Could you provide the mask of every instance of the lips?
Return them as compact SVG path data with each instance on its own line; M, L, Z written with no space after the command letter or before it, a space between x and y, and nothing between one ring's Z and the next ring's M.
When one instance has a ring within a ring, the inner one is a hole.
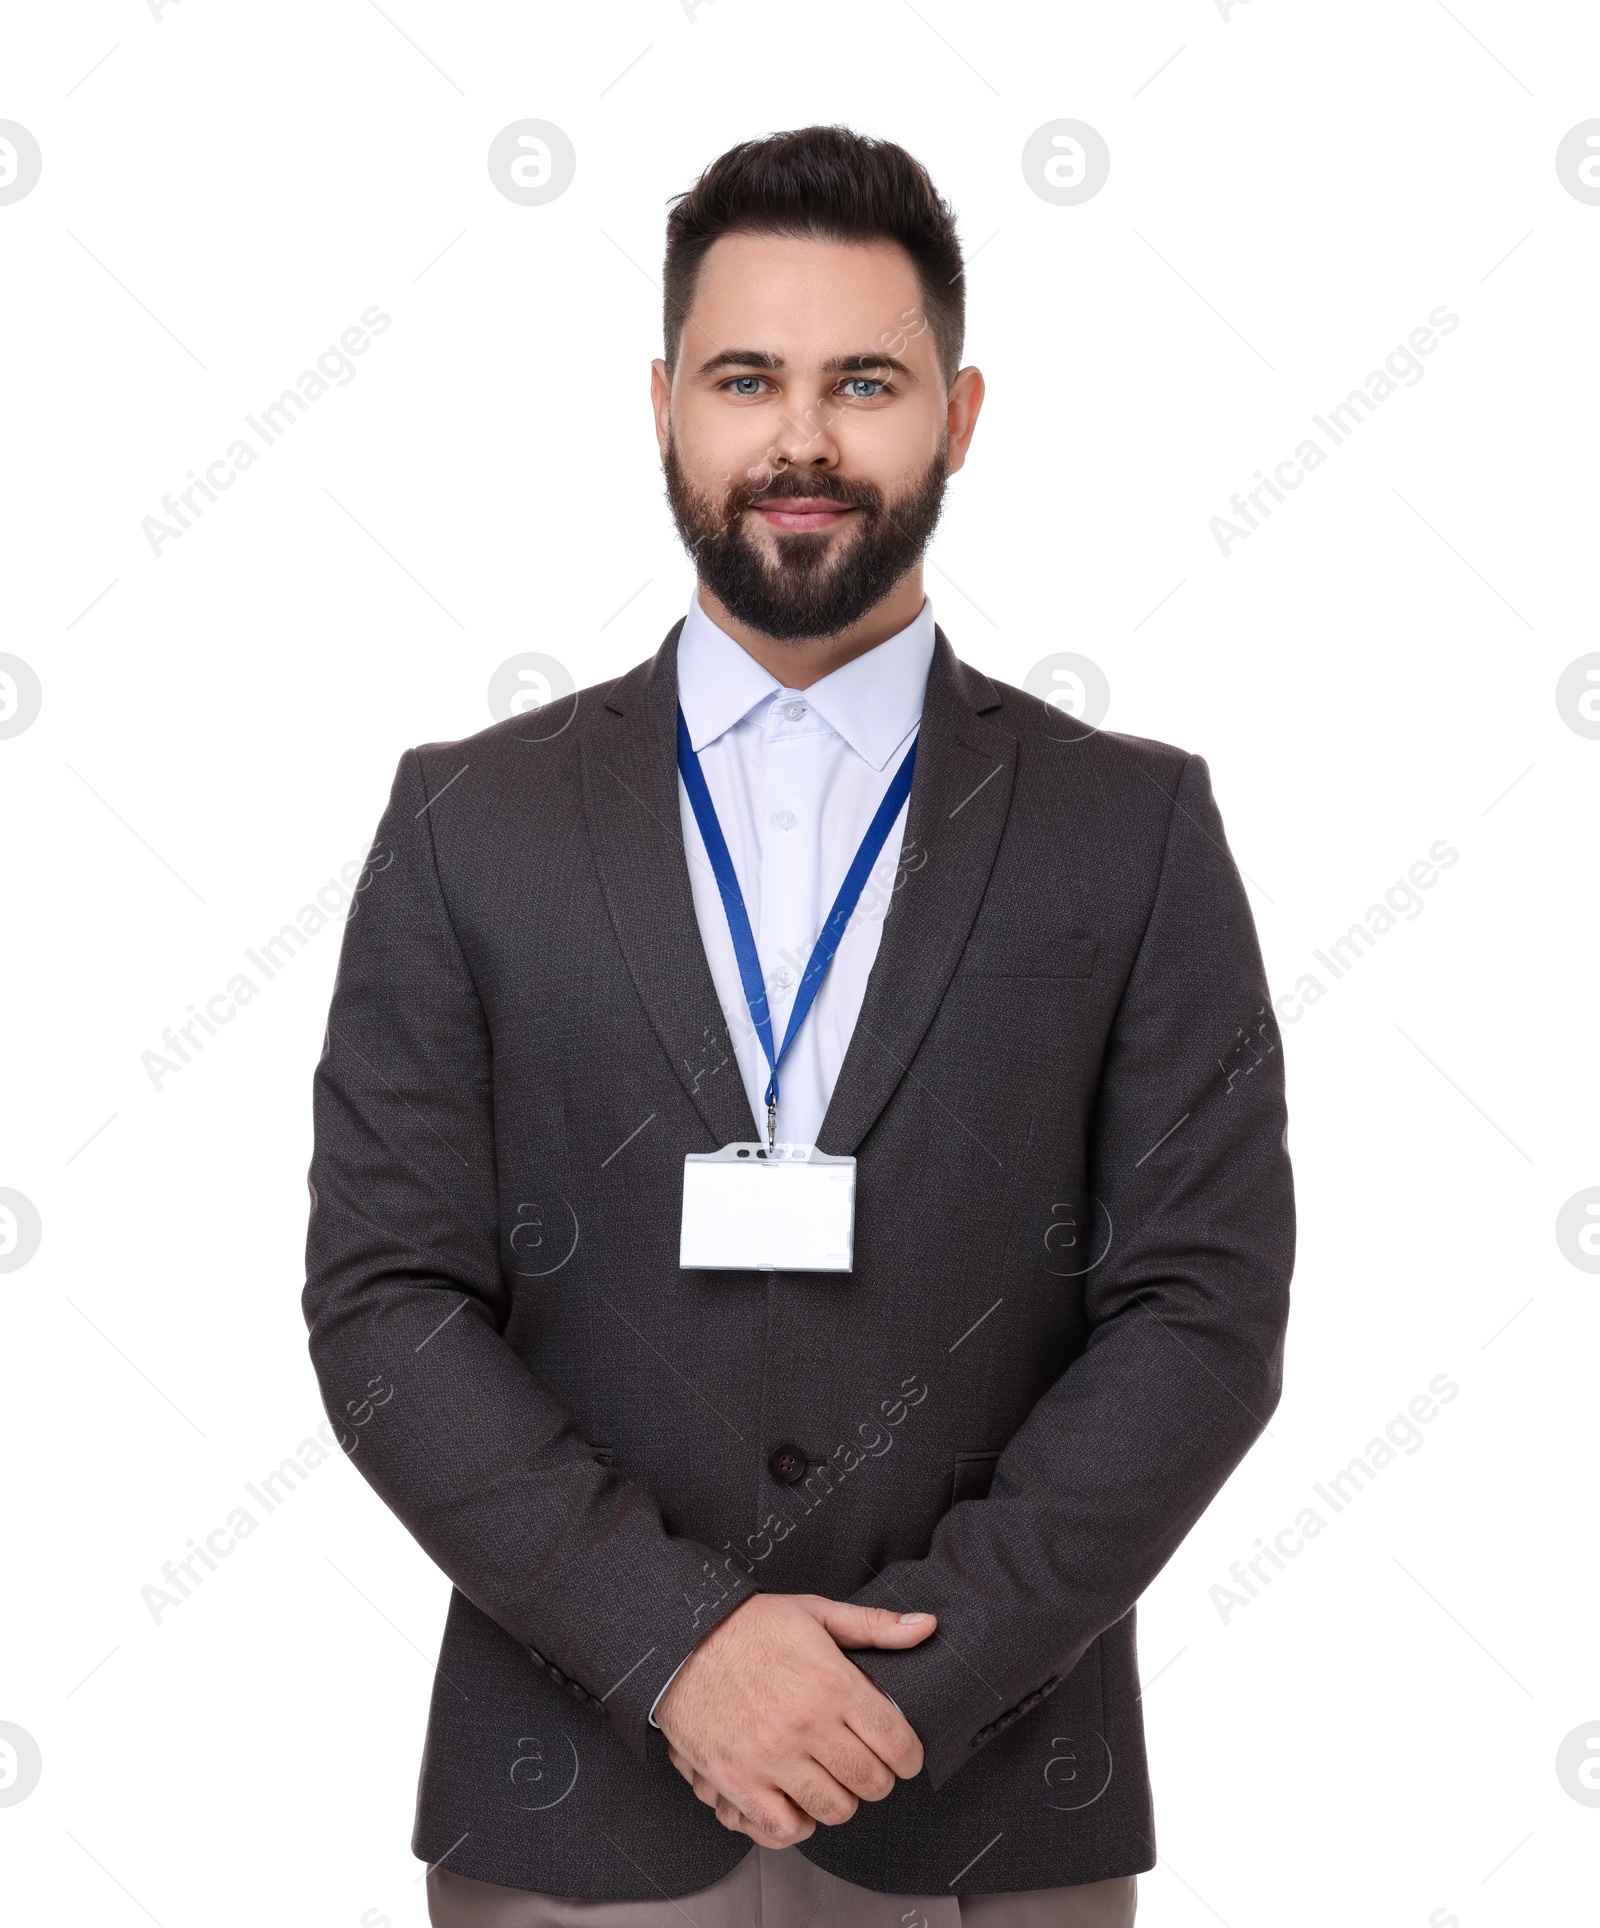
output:
M816 532L831 528L853 512L852 508L824 497L784 497L750 505L770 528L783 532Z

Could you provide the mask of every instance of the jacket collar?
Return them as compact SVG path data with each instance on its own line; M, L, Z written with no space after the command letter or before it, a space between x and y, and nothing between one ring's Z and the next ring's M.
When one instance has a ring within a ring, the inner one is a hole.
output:
M957 658L942 630L935 627L900 871L860 1014L818 1139L822 1150L854 1154L902 1081L946 991L987 885L1009 810L1017 750L1016 738L986 717L1002 700L991 680ZM751 1136L748 1104L698 931L681 832L675 747L679 622L653 657L617 679L602 701L604 713L583 743L585 814L607 908L635 986L664 1049L708 1130L709 1148Z

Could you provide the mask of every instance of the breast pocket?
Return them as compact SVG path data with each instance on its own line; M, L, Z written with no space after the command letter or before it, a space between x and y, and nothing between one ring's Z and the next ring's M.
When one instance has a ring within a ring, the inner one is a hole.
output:
M1026 978L1087 978L1093 975L1099 942L1091 937L1058 935L1036 930L1025 929L1013 932L979 933L967 944L960 963L964 972L985 977Z

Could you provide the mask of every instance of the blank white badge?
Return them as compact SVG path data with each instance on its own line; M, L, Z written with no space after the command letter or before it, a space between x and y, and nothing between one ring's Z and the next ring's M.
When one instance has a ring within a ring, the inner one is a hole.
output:
M686 1155L680 1239L680 1268L848 1272L852 1266L855 1158L823 1154L813 1146L779 1141L770 1152L765 1144L753 1141L725 1146L714 1153Z

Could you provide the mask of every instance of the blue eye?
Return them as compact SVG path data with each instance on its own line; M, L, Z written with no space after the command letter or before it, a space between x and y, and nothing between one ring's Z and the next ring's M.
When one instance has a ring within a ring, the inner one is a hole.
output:
M875 399L877 394L887 388L887 383L881 379L858 376L846 379L845 390L851 399Z
M746 376L733 379L730 386L735 393L746 396L751 396L759 392L761 385L761 378L754 376Z

